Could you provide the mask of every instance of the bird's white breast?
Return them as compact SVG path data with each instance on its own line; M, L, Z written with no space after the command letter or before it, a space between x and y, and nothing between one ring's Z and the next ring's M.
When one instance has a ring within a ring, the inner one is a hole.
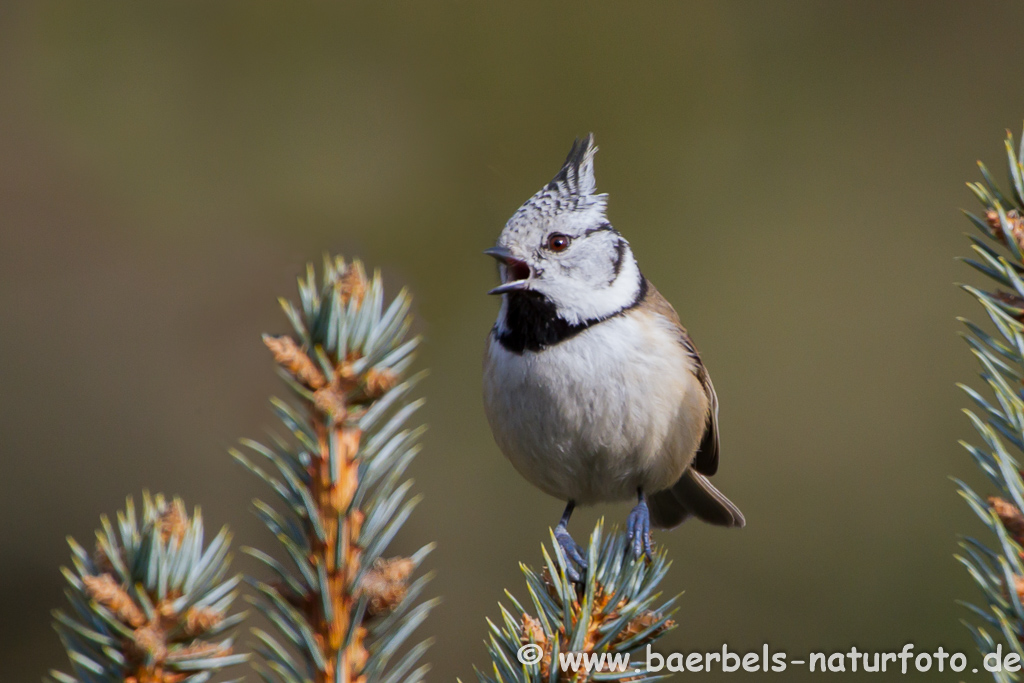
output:
M485 410L498 445L517 470L533 484L553 496L582 504L633 498L639 486L648 493L672 486L693 458L705 428L710 403L693 370L693 362L678 340L678 331L661 315L639 308L594 325L579 334L539 352L526 351L521 355L507 351L491 334L485 359L484 382Z

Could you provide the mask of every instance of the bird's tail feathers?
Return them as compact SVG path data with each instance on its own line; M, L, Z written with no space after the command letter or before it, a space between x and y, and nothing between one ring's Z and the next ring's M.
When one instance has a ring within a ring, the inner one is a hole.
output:
M691 469L687 470L671 488L656 493L648 497L648 505L653 527L670 528L677 526L691 516L708 523L721 526L741 528L745 525L745 519L741 511L705 477Z

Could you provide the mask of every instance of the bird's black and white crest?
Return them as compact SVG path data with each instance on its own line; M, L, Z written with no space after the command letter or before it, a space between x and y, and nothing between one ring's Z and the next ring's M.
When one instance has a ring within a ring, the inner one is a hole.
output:
M564 219L572 217L591 222L606 223L605 213L608 194L597 194L594 167L594 158L597 150L592 133L583 138L575 140L563 166L552 180L519 208L506 225L505 233L514 233L535 228L539 224L560 216ZM584 215L572 216L577 213Z
M534 345L549 345L553 330L563 330L564 334L554 334L555 342L633 306L643 297L644 281L627 242L612 226L606 216L607 195L596 192L594 157L597 150L592 134L575 141L562 167L552 180L520 207L508 221L498 241L498 248L506 265L502 269L504 300L497 324L499 335L525 335L529 349L532 331L513 328L524 321L535 327L545 320L549 323ZM558 239L559 248L553 246L552 238ZM528 277L523 277L523 268L528 268Z

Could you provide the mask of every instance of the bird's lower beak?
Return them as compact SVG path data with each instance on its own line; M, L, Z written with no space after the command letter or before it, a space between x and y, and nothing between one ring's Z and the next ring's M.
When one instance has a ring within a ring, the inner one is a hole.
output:
M528 281L532 274L530 267L526 262L515 257L507 247L495 246L484 251L483 253L493 257L502 265L501 272L503 283L499 286L489 291L488 294L495 295L528 289Z

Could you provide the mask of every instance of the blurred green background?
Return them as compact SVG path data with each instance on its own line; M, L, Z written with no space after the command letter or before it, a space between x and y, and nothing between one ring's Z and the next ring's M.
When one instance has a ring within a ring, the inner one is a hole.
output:
M480 401L480 352L498 305L484 293L496 280L494 264L482 254L515 208L556 172L575 135L596 133L598 188L610 194L610 219L630 241L646 273L675 305L705 355L721 399L722 467L716 480L750 520L740 533L691 524L656 536L676 560L665 590L683 591L678 628L661 649L757 649L763 641L796 657L810 650L953 648L974 653L953 601L977 593L954 559L956 533L980 530L946 475L980 480L956 439L971 437L955 382L976 376L954 316L983 314L952 282L976 279L953 257L969 252L959 208L975 206L964 186L980 156L1002 173L1002 135L1024 119L1020 2L822 2L402 3L347 8L234 2L159 6L5 2L0 5L0 652L4 680L33 680L64 660L48 612L61 604L66 533L88 541L99 517L148 487L201 503L210 525L232 524L238 544L269 544L247 505L269 492L225 454L230 443L274 426L266 398L282 391L258 334L287 328L274 298L294 294L294 275L325 251L357 255L415 293L417 324L426 339L419 366L430 368L423 419L432 426L413 472L425 500L395 545L402 552L436 539L434 592L446 600L421 632L434 637L432 681L472 680L472 664L486 665L484 616L495 616L505 586L522 595L518 561L534 562L562 507L521 480L499 454L488 432ZM571 526L580 539L600 514L621 523L628 505L582 510ZM789 670L785 680L809 680L809 673Z

